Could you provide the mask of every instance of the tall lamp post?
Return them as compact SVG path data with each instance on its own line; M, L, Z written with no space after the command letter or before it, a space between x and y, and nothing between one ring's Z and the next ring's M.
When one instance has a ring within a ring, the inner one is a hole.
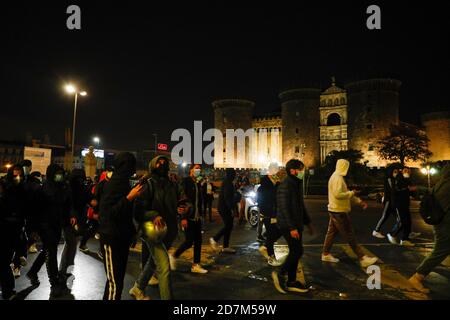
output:
M73 168L74 155L75 141L75 137L76 117L77 105L78 95L82 96L86 96L88 92L84 91L79 91L75 86L71 84L67 84L65 87L65 91L69 94L73 94L74 96L74 114L73 118L72 139L72 166Z
M431 175L433 175L437 172L435 168L430 167L430 165L427 165L427 166L421 169L421 171L422 173L427 175L428 183L428 189L431 189Z

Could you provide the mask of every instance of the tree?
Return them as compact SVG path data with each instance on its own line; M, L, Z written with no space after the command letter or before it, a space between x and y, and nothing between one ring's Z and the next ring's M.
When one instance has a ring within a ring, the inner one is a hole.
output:
M327 166L329 165L333 167L334 168L338 159L344 159L348 160L351 164L360 163L363 158L363 154L360 150L350 149L349 150L345 150L339 151L335 150L333 151L326 157L325 162Z
M381 159L397 161L400 161L401 165L405 165L405 161L416 161L420 160L425 162L432 154L428 148L428 144L429 140L425 132L414 126L403 123L398 124L400 125L392 125L390 129L390 134L378 141L377 151Z

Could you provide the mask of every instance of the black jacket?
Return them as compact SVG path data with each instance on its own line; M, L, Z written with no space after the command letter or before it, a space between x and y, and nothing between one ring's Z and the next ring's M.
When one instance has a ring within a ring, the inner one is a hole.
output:
M70 184L72 195L73 207L74 213L78 221L81 222L85 220L86 214L88 208L89 202L93 199L92 195L89 191L88 187L85 183L86 178L85 171L81 169L76 169L72 171L70 179Z
M238 201L236 201L236 189L233 183L233 179L229 177L227 177L223 182L219 195L218 204L218 210L220 214L228 214L232 213L235 208Z
M18 185L14 185L12 181L12 170L10 170L7 175L6 179L0 180L0 223L10 222L17 223L24 223L25 216L26 212L26 195L24 186L23 182Z
M48 166L46 173L46 181L43 185L40 197L41 205L41 211L39 216L38 223L48 224L54 226L66 226L70 224L70 218L73 213L72 208L72 201L70 188L66 182L56 183L54 179L57 172L63 172L63 170L60 166L53 164Z
M159 176L155 169L157 161L162 157L168 159L162 155L150 160L149 169L151 176L146 185L144 185L142 195L136 199L135 206L135 217L138 224L142 223L144 214L154 211L156 215L147 218L153 218L157 215L160 215L166 223L168 228L168 237L174 237L178 233L177 218L178 213L177 212L178 202L181 198L181 191L178 184L169 180L168 176Z
M260 186L257 191L257 202L260 210L262 214L265 218L275 218L277 215L277 198L277 185L274 185L268 176L262 176Z
M300 233L304 230L304 226L310 224L311 220L307 212L304 202L301 180L289 174L280 184L277 190L277 203L278 209L277 222L280 229L289 230L297 229Z
M200 182L195 183L191 177L186 177L180 182L180 187L183 195L186 200L186 203L188 207L188 211L183 217L191 220L195 220L195 211L196 205L198 208L198 215L200 218L201 214L203 200L203 196L202 187ZM197 192L196 189L196 184L197 186Z
M123 239L130 242L136 232L133 221L133 202L128 201L127 196L131 190L130 183L130 177L134 174L136 166L136 158L130 153L123 152L117 155L114 161L115 171L111 179L105 186L100 204L100 208L99 231L102 237L109 238Z

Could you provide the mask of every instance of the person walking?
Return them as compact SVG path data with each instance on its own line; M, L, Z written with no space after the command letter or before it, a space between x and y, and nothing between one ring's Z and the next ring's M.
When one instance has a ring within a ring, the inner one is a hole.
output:
M169 300L173 299L173 295L170 272L176 269L176 261L167 253L178 233L178 215L181 210L179 207L179 201L181 198L181 190L177 182L169 178L169 159L164 156L157 156L149 162L149 173L150 177L144 185L142 195L136 200L135 211L135 217L140 229L145 231L144 223L151 220L154 225L160 228L164 226L167 230L161 241L154 242L147 236L145 232L142 233L142 247L141 260L142 270L135 284L129 293L138 300L146 299L145 288L149 285L159 285L160 297L164 300Z
M277 217L277 223L282 235L286 241L289 249L289 253L285 261L281 267L280 271L272 271L272 277L275 288L281 293L291 292L300 293L305 293L310 290L306 285L297 280L297 270L299 261L303 254L303 235L304 227L307 227L311 235L314 233L310 218L305 206L303 197L302 182L304 175L305 166L300 160L292 159L286 163L286 176L277 189L277 204L278 208Z
M192 164L190 167L189 176L183 179L181 183L181 189L186 200L186 204L181 215L181 225L185 233L185 240L175 252L173 256L174 259L178 259L186 250L194 246L194 250L193 263L191 267L191 272L194 273L204 274L209 272L200 265L201 257L202 235L201 209L200 204L202 203L201 176L201 166L198 164Z
M357 242L350 218L351 204L353 202L360 205L365 210L368 205L356 196L357 190L349 191L344 178L347 174L350 166L350 162L344 159L339 159L336 164L336 169L328 181L328 205L329 221L328 228L323 247L321 259L325 262L338 263L339 259L332 256L330 252L335 236L339 233L344 237L358 258L361 266L365 268L377 262L379 258L366 256L361 247Z
M261 179L260 186L256 192L258 205L260 210L260 214L263 216L262 221L266 231L266 239L263 245L260 246L259 251L271 266L280 266L282 263L281 259L277 261L274 250L274 244L282 235L277 225L277 205L276 200L277 188L279 184L278 174L279 168L276 163L269 164L268 175L262 177Z
M429 293L430 289L427 288L422 284L431 271L443 262L450 254L450 172L450 164L447 164L442 171L441 177L434 187L433 190L433 195L444 214L444 216L441 222L433 227L435 240L433 251L424 259L416 270L415 274L409 279L409 281L413 287L422 292Z
M217 233L214 237L210 238L210 244L214 251L219 252L218 242L223 236L223 247L222 252L234 254L237 251L234 249L229 247L229 243L233 226L234 213L237 203L236 190L234 186L233 182L236 177L236 171L231 168L227 168L225 172L226 176L223 182L219 196L218 203L218 210L224 224L223 228Z
M133 210L134 200L141 195L142 184L131 189L129 180L136 170L136 159L133 154L126 152L118 154L114 161L114 165L115 171L109 183L106 184L100 205L100 224L99 229L101 246L104 259L103 260L107 279L106 281L103 300L120 300L123 288L123 283L128 259L129 249L136 232L133 220Z
M384 186L383 209L382 214L375 228L372 233L372 236L383 240L386 236L381 233L381 228L391 215L395 216L396 221L399 221L399 217L398 210L396 206L397 181L397 177L399 173L399 164L393 164L388 166L386 170L386 176L384 182Z

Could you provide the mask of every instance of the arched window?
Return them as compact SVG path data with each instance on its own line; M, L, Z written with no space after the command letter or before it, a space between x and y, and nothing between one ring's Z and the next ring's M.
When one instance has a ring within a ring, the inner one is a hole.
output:
M320 106L322 106L322 107L326 105L326 100L324 99L320 101Z
M339 100L341 101L341 105L345 105L346 103L345 98L343 97Z
M333 126L340 125L341 123L341 118L338 113L333 113L329 115L327 119L327 126Z
M332 106L332 99L328 99L328 103L327 104L328 106Z
M337 97L335 100L335 105L339 105L339 100Z

